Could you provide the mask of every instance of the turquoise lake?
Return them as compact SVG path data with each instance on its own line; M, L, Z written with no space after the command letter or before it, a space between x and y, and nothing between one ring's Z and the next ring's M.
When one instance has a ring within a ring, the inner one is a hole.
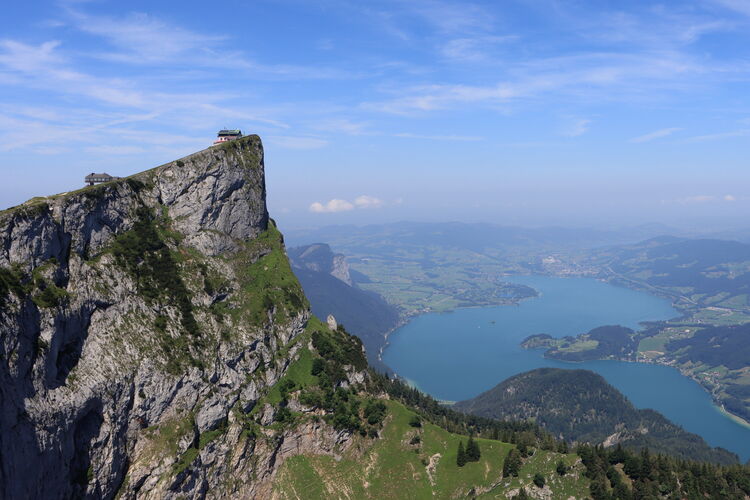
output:
M449 313L432 313L417 317L393 333L383 354L383 361L397 373L437 399L456 401L470 398L492 387L510 376L539 367L583 368L597 372L629 398L636 407L655 409L687 430L700 435L712 446L721 446L738 454L743 462L750 459L750 429L737 423L721 413L705 390L674 368L656 365L615 361L599 361L571 363L545 359L539 350L524 350L518 344L530 334L546 333L556 337L584 333L597 326L617 324L637 329L641 321L670 319L679 315L669 302L658 297L587 278L559 278L538 276L508 277L511 282L529 285L540 293L539 297L526 300L517 305L460 309Z

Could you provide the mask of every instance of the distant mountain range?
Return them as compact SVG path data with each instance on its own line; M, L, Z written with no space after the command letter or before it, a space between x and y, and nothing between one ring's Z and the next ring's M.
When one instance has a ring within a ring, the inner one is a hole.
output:
M289 230L285 233L290 245L305 245L320 241L324 241L348 254L362 252L377 253L378 249L385 250L395 246L443 247L458 248L479 252L518 248L533 248L555 250L589 248L599 246L631 243L666 234L680 234L677 230L656 223L617 230L605 230L586 228L547 227L529 228L482 223L447 222L443 223L398 222L390 224L381 224L361 226L349 225L328 226L320 228Z
M622 246L596 252L595 257L615 273L631 278L636 278L652 286L674 288L685 294L695 294L695 300L705 300L720 293L723 299L733 295L750 293L750 245L739 242L713 239L688 239L666 236L651 239L632 245Z
M674 424L659 413L650 409L642 410L636 409L628 399L596 373L586 370L570 370L551 368L541 368L514 376L472 399L455 403L454 409L475 415L503 420L532 420L555 435L569 441L584 442L609 446L619 444L632 449L647 447L651 450L683 458L695 458L720 463L735 463L739 459L732 452L719 448L712 448L699 436L688 432Z

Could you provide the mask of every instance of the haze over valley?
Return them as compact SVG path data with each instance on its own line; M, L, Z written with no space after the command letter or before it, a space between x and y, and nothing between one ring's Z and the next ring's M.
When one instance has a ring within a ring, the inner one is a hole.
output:
M4 5L0 29L0 499L362 499L647 500L750 499L750 7L745 0L691 0L668 2L386 0L373 2L295 0L207 3L89 0L45 0Z

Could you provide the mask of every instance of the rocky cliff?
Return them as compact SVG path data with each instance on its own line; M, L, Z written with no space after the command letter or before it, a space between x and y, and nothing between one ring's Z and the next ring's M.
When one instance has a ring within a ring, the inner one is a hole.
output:
M361 338L366 348L369 362L372 367L381 372L391 371L380 359L380 354L385 344L387 334L399 325L401 319L398 309L390 304L381 296L373 292L362 289L352 282L349 266L344 255L333 253L327 244L318 243L289 249L289 256L295 274L300 281L311 304L312 312L320 318L325 318L330 314L334 315L337 321L346 326L347 330Z
M306 350L309 359L316 327L312 328L308 303L287 261L282 239L266 211L263 151L259 137L249 136L124 179L55 196L39 198L0 213L0 498L195 498L206 497L261 498L269 495L272 475L287 455L307 450L335 454L347 445L350 431L313 417L287 425L276 415L286 404L322 417L324 412L296 403L294 389L287 387L281 402L269 394ZM339 387L363 380L363 374L345 365L346 376L336 379Z
M346 257L342 254L334 254L329 245L322 243L314 244L290 249L289 254L293 267L331 275L349 286L353 286L353 282L350 274L350 269Z

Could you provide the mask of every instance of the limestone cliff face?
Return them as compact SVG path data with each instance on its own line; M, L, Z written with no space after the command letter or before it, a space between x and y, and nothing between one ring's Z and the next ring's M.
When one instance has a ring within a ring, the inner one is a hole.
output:
M291 449L335 450L347 444L347 433L335 431L322 423L295 429L268 429L274 410L270 405L259 417L259 402L310 339L304 335L310 308L287 262L282 240L266 212L263 149L258 136L249 136L124 179L56 196L36 199L0 213L0 498L142 498L261 497L269 493L269 478Z
M353 286L353 282L350 275L350 269L346 257L342 254L334 254L329 245L322 243L295 248L290 253L290 257L292 261L292 265L299 268L329 274L338 279L349 286Z

